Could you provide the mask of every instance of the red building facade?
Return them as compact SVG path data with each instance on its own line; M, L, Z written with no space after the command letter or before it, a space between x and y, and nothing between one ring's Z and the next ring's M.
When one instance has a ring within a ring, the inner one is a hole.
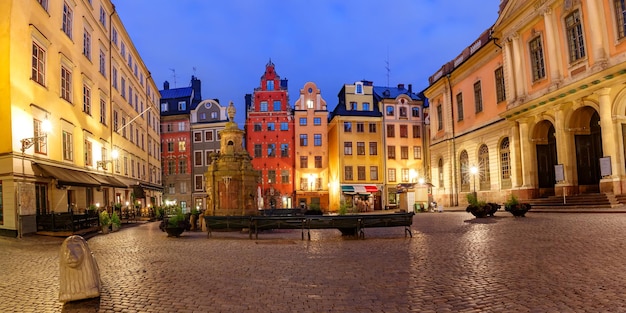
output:
M261 78L260 87L255 88L254 92L247 106L245 130L246 130L246 149L252 157L252 166L261 172L261 178L259 184L263 200L259 202L259 209L290 208L294 206L294 157L294 127L292 111L289 104L286 78L281 81L280 76L276 73L274 64L270 60L266 65L265 72Z

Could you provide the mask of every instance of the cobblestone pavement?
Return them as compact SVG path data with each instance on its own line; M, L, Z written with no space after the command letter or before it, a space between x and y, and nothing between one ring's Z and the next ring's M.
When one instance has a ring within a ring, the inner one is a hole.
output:
M526 218L515 218L502 211L493 218L475 219L466 212L417 213L412 229L414 237L405 239L402 228L366 229L366 240L343 238L337 230L312 230L312 241L301 241L299 231L274 231L260 234L258 240L249 240L246 233L218 232L209 240L204 232L185 232L181 238L167 238L155 222L124 228L118 232L93 237L87 241L99 264L102 283L101 298L61 304L58 300L58 254L62 239L36 236L19 239L0 238L0 312L370 312L626 312L625 284L626 280L626 214L528 214Z

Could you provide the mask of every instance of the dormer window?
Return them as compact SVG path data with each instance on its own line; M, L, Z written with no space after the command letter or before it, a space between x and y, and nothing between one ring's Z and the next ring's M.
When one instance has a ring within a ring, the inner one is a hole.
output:
M272 80L268 80L266 84L266 89L269 91L273 91L274 89L274 81Z
M356 83L355 94L363 94L363 84L362 82L358 82Z

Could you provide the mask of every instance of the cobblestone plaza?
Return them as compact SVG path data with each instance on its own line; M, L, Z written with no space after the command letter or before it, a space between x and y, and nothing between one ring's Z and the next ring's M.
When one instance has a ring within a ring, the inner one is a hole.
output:
M310 241L300 241L300 231L276 231L261 233L258 240L249 240L246 234L235 232L218 232L209 240L204 232L185 232L181 238L169 238L158 229L158 222L126 226L118 232L92 237L87 241L99 264L102 283L101 298L63 304L58 302L59 250L63 238L34 236L20 239L0 238L0 312L370 312L626 312L626 298L623 290L626 279L626 252L623 239L626 232L626 214L529 213L526 218L514 218L506 212L498 212L494 218L475 219L466 212L417 213L412 228L413 238L405 238L401 228L365 229L365 240L341 237L337 230L314 230Z

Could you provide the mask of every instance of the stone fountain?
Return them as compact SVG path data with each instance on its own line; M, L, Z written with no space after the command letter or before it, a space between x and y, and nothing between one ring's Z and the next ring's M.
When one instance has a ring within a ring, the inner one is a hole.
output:
M236 110L231 100L227 109L229 119L224 129L219 132L220 138L220 152L211 154L212 161L205 174L207 198L207 209L204 215L215 216L235 216L254 215L258 214L257 204L258 200L257 191L259 172L252 167L250 154L243 147L244 130L239 129L234 120Z

